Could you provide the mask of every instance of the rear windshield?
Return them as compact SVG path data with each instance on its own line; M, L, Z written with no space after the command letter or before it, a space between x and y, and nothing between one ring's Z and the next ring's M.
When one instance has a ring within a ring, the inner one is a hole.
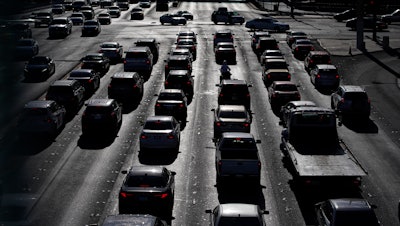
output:
M180 83L184 82L188 80L188 77L186 76L176 75L172 75L174 76L168 76L167 80L169 80L167 81L173 83L177 82L175 83Z
M56 96L73 96L72 90L71 87L63 86L50 86L49 91L48 89L48 94Z
M110 107L96 106L88 106L85 111L85 114L89 114L87 115L94 114L110 114L112 110L111 109Z
M157 187L159 188L164 187L166 186L168 181L167 178L162 177L158 176L137 176L131 175L127 180L125 184L126 186L131 187Z
M84 15L79 13L75 13L71 14L71 17L84 17Z
M256 143L254 140L254 139L233 138L228 138L223 140L221 145L220 146L220 147L227 148L232 149L230 148L237 149L257 149L256 144Z
M84 23L86 24L84 25L98 25L98 23L94 21L88 21Z
M183 98L182 94L178 93L160 93L159 98L158 96L158 100L183 100Z
M367 94L363 92L348 92L350 93L346 93L344 97L345 99L356 100L368 100Z
M253 151L245 151L241 150L237 151L227 150L225 151L221 151L221 158L224 159L250 159L254 160L258 159L257 152Z
M169 130L173 129L172 123L168 121L148 121L150 122L146 122L145 126L144 124L144 129L151 130Z
M103 58L101 56L91 55L89 56L85 56L83 59L83 60L94 61L102 60Z
M343 226L359 225L368 226L377 226L377 220L375 214L371 211L337 211L336 214L336 224L334 225Z
M186 60L171 60L168 62L168 66L173 67L187 67L188 63Z
M319 125L327 125L334 124L335 122L335 116L332 114L317 114L313 113L309 114L305 113L303 114L296 114L295 119L296 117L296 123L299 125L314 125L312 124Z
M147 58L148 56L146 52L127 52L126 54L126 58Z
M135 83L135 80L133 79L129 79L125 78L121 79L117 78L113 78L111 81L111 85L114 86L114 85L119 86L133 86L131 85Z
M68 22L64 19L54 19L51 23L52 25L59 24L65 24Z
M232 38L232 34L228 33L217 33L216 36L216 38Z
M18 46L32 46L32 41L28 40L19 40L18 42Z
M330 61L330 56L328 55L314 55L313 57L312 55L312 60L316 63L320 64L325 63L329 63Z
M219 112L219 117L222 118L246 118L246 114L245 112L241 112L235 111L237 112L231 111L221 111L223 112Z
M72 77L90 77L91 75L91 73L81 72L71 72L70 75Z
M231 94L240 95L247 95L249 92L247 86L239 85L224 85L221 91L221 93L227 94L227 95Z
M36 15L36 16L41 17L51 16L50 15L50 13L39 13L37 14Z
M281 85L277 85L275 86L275 90L280 91L295 91L299 90L296 88L298 87L294 85L282 84Z

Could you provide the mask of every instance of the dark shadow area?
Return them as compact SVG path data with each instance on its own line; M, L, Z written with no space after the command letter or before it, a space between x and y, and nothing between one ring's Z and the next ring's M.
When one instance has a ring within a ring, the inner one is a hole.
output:
M124 114L128 114L135 110L136 110L140 103L141 99L137 99L139 100L135 100L131 102L126 101L122 102L119 103L122 104L122 113Z
M141 164L150 165L169 165L173 163L176 159L179 152L180 151L174 150L164 149L166 150L143 150L139 151L139 161Z
M344 117L342 120L343 125L344 125L349 129L355 132L360 133L378 133L378 129L379 130L377 126L372 120L368 118L367 120L363 119L359 119L354 117L350 118L348 117Z
M49 136L41 135L43 136L35 135L29 135L31 136L27 136L23 137L19 136L18 141L13 148L15 148L15 152L14 153L25 156L35 155L41 152L50 146L54 141L55 136Z
M78 146L83 149L93 149L95 150L102 149L111 145L114 141L116 137L115 134L109 134L105 133L105 134L94 133L92 134L81 135L78 141Z
M380 66L387 71L395 76L397 77L395 78L400 78L400 73L394 70L378 59L369 52L367 51L369 50L363 50L364 55L366 56Z

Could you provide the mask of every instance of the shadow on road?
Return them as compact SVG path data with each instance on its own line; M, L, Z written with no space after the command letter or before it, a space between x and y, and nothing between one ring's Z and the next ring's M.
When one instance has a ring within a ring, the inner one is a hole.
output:
M173 163L176 159L179 152L175 150L160 150L154 151L150 150L146 150L144 151L140 151L139 154L139 161L141 164L150 165L169 165Z

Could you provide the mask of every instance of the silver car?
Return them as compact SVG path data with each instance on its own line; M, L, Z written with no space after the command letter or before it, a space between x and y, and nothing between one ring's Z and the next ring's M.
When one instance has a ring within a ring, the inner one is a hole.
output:
M210 213L210 218L211 224L209 225L216 226L228 225L231 226L241 226L245 225L260 226L265 226L266 224L263 218L263 214L269 214L269 211L261 210L258 205L251 204L237 203L224 203L226 204L221 204L216 207L212 210L206 210L206 213Z
M178 150L180 142L180 123L172 116L151 116L147 118L147 119L143 127L143 129L140 135L140 151L146 150L163 149L169 149Z
M224 132L243 132L250 133L251 115L246 109L244 105L219 105L218 108L212 110L214 113L214 138L218 138Z

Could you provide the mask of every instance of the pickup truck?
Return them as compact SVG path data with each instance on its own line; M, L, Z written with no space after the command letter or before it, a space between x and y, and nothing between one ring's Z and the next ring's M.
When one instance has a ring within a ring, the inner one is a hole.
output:
M310 189L315 185L330 188L358 189L361 183L361 178L367 175L367 173L343 141L339 139L336 126L336 115L334 110L325 108L308 106L294 109L288 116L286 124L287 128L282 131L281 144L281 149L284 155L284 162L289 162L295 184L301 186L308 185Z
M261 164L257 146L260 141L254 139L253 135L249 133L239 132L225 132L216 142L215 162L217 174L217 184L221 184L229 179L248 179L253 182L260 183L260 176Z

